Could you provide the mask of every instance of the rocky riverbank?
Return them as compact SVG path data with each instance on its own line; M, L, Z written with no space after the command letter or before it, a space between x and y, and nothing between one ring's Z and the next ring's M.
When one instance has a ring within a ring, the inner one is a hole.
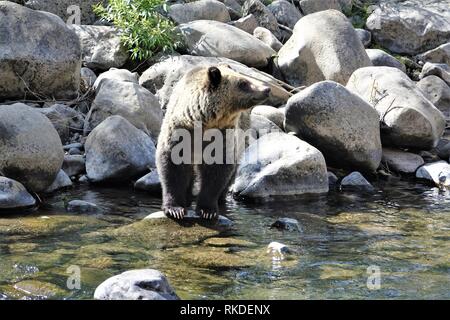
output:
M95 17L89 6L81 6L81 25L68 25L66 1L0 1L0 179L0 214L18 213L22 215L46 205L46 198L80 185L95 188L99 185L118 186L160 197L160 185L155 163L157 140L167 104L175 84L192 67L226 63L239 72L266 82L271 88L271 94L265 105L257 106L247 115L248 126L258 132L257 140L244 151L243 158L256 158L258 165L244 160L239 165L235 182L229 193L241 202L271 200L281 203L306 194L326 195L330 191L349 190L355 194L380 192L377 181L391 177L416 181L421 184L445 188L450 185L450 142L445 131L450 111L450 1L345 1L293 1L278 0L268 3L257 0L201 0L192 2L178 2L170 7L166 15L178 25L184 46L170 55L160 55L138 66L130 60L129 54L120 41L121 31ZM95 202L73 198L67 200L66 210L72 214L101 214L102 210ZM124 232L145 237L147 233L127 225L114 231L114 235ZM148 237L154 239L154 226L144 221L132 225L148 230Z

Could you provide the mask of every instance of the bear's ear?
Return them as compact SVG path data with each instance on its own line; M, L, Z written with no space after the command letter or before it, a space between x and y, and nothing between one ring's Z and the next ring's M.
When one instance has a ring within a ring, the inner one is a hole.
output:
M209 81L212 88L214 88L214 89L218 87L221 81L222 77L220 70L216 67L210 67L208 70Z

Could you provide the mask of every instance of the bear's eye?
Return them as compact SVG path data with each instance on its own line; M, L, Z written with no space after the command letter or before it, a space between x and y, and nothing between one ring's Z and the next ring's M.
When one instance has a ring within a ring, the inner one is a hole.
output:
M250 83L248 81L244 80L239 80L238 85L239 89L243 91L249 91L250 89Z

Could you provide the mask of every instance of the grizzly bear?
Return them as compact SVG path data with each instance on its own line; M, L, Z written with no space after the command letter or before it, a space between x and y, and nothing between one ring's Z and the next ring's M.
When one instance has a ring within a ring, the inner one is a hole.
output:
M223 159L214 163L199 162L193 161L195 151L188 156L191 161L180 163L173 162L172 151L179 141L173 137L181 130L189 132L190 144L200 143L201 151L208 145L204 140L203 136L195 137L194 128L200 124L202 129L208 131L209 129L220 130L225 140L225 131L234 130L238 125L240 115L268 98L270 93L270 87L262 82L233 71L227 64L207 67L196 67L187 72L175 86L169 101L159 137L157 146L156 163L162 187L163 195L162 209L167 216L177 219L183 219L192 201L192 189L195 178L199 182L200 188L196 203L196 213L205 219L213 219L217 217L219 200L224 196L233 180L236 168L236 163L229 163ZM221 151L224 158L230 151L230 143L225 142ZM200 142L194 140L200 138Z

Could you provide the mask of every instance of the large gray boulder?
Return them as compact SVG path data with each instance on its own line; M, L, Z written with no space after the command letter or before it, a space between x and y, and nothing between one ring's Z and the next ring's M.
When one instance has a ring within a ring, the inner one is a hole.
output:
M111 69L107 71L100 74L95 81L93 85L94 90L95 89L96 93L98 93L103 81L107 79L113 80L130 82L138 84L139 82L139 77L137 73L124 69L111 68Z
M97 19L92 9L93 5L105 1L101 0L29 0L24 3L28 7L35 10L39 10L49 12L55 14L64 20L66 23L74 13L74 11L68 9L72 6L76 6L80 9L81 17L81 24L93 24Z
M79 37L82 50L82 60L84 65L89 68L96 70L108 70L113 67L115 68L119 68L125 64L129 56L128 51L121 45L121 33L116 28L108 26L76 25L72 25L71 27Z
M446 117L450 117L450 86L447 85L446 82L437 76L433 75L425 77L418 82L417 86L427 99L431 101Z
M238 28L250 34L253 34L253 32L258 26L258 22L252 13L235 21L231 21L229 24Z
M328 10L308 15L299 20L295 26L293 35L281 49L278 53L278 64L283 75L288 82L295 86L309 85L324 80L332 80L344 85L355 69L372 65L361 41L349 21L341 12L334 10Z
M197 20L213 20L223 22L230 22L230 15L227 8L223 3L216 0L200 0L195 2L175 4L170 6L168 10L169 15L172 20L179 24L185 23Z
M94 294L94 298L98 300L178 300L179 298L171 287L166 277L159 271L152 269L142 269L140 270L131 270L107 279L97 287Z
M299 4L303 13L307 15L308 14L331 9L338 10L342 12L349 12L352 7L352 0L299 0Z
M278 38L280 38L281 34L276 17L272 13L261 1L257 0L245 0L245 1L242 7L242 14L245 16L251 14L253 14L257 21L259 26L265 28L269 30Z
M379 124L379 116L374 108L357 95L351 92L341 85L331 81L325 81L317 83L298 93L288 100L285 113L286 118L285 123L286 131L294 132L307 142L318 148L324 155L327 163L342 168L355 168L365 171L375 171L379 165L382 153Z
M116 115L108 118L95 128L89 135L85 143L86 159L86 168L87 176L91 182L122 181L141 175L150 169L155 167L155 146L151 138L142 131L133 126L131 123L124 118Z
M445 120L443 114L422 94L413 81L409 79L407 75L398 69L390 67L367 67L356 70L348 81L347 88L360 96L376 108L380 116L382 137L383 145L410 148L430 149L436 145L444 130L445 126Z
M402 2L394 1L384 1L378 4L378 6L367 19L366 24L367 29L371 32L374 40L392 52L415 55L434 48L442 44L450 41L450 0L410 0Z
M267 66L269 59L276 54L274 50L264 43L240 29L225 23L209 20L200 20L180 25L180 30L187 46L188 53L192 55L210 57L222 57L231 59L242 63L250 67L263 67Z
M393 67L398 69L404 72L406 72L406 68L404 64L391 55L382 50L378 49L366 49L366 52L374 67L375 66L384 66Z
M149 91L140 85L133 82L107 79L103 80L87 116L85 131L91 130L108 117L112 115L120 115L129 121L137 128L143 131L154 139L158 137L163 118L163 114L158 99Z
M62 144L59 136L56 130L50 121L43 115L34 109L26 105L18 103L11 105L0 105L0 172L5 176L18 181L23 184L26 188L36 192L43 191L52 184L62 166L64 154Z
M295 25L302 16L302 15L295 5L288 1L284 0L277 0L270 3L267 8L275 17L279 24L286 26L293 29Z
M284 133L269 133L254 142L247 148L242 156L237 172L235 182L232 188L233 193L238 196L246 198L264 198L270 196L278 196L295 195L309 193L324 193L328 192L328 183L327 170L325 160L320 151L303 141L292 135Z
M423 53L417 56L417 59L423 61L423 62L442 63L449 65L450 65L450 42L449 42L438 46L438 47Z
M210 66L222 63L228 64L233 69L241 74L255 78L265 82L271 87L271 92L267 103L276 106L283 104L287 101L290 96L289 92L279 86L278 82L274 78L267 74L258 70L251 68L232 60L224 58L202 57L184 55L182 56L172 56L154 65L145 71L139 79L139 83L157 96L160 101L162 108L165 109L176 83L181 79L184 74L194 67L203 66Z
M4 177L0 176L0 212L2 211L22 209L33 207L36 203L35 199L31 196L22 184L14 180Z
M40 98L44 97L61 99L74 98L77 94L80 82L81 56L80 44L77 36L61 19L54 15L45 12L35 11L8 1L0 1L0 100L9 99Z

